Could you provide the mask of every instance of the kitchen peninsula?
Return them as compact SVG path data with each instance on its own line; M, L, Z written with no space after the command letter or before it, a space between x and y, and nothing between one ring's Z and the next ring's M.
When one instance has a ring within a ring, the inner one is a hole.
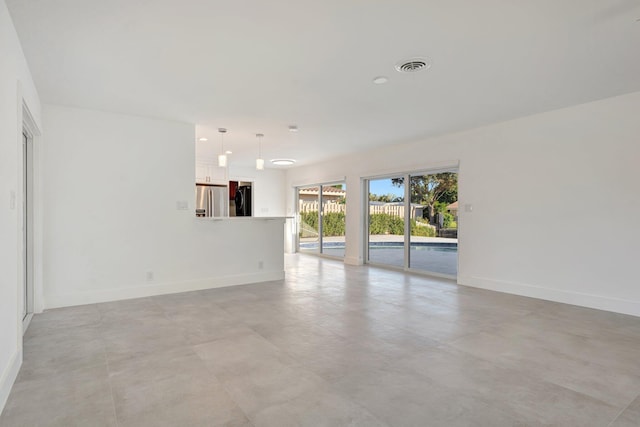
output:
M215 262L218 267L218 271L216 275L202 281L194 282L191 290L211 288L284 279L284 233L285 217L209 217L207 218L195 218L194 225L194 231L199 237L193 243L194 247L191 253L197 253L199 262L192 264L193 268L203 268L203 273L196 276L206 277L205 271L209 270L207 265Z

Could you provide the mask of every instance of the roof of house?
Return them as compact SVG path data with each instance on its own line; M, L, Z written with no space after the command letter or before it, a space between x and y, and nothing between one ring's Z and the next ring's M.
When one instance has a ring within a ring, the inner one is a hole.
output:
M448 205L447 205L446 209L450 210L454 210L458 209L458 201L456 201L452 203Z
M346 191L340 188L332 186L323 186L323 195L327 195L344 196L346 195ZM315 186L316 187L307 187L299 189L299 194L308 195L317 195L319 191L319 187Z

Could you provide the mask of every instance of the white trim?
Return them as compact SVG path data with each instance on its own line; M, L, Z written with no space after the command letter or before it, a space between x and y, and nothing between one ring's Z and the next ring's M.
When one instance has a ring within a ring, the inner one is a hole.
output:
M423 276L435 278L452 281L452 282L456 282L457 276L425 270L421 270L413 268L408 268L405 272Z
M426 167L422 166L410 167L408 168L404 167L400 170L394 169L388 169L381 171L361 173L361 178L369 180L376 179L395 178L406 174L413 175L419 175L441 173L459 169L459 160L451 161L434 162Z
M22 364L22 350L20 347L14 354L7 367L0 378L0 414L1 414L5 406L10 393L19 371Z
M18 87L19 118L18 122L19 128L20 145L22 142L22 130L25 128L30 138L32 153L32 170L31 174L32 182L32 195L31 199L32 217L32 241L33 293L33 313L41 313L44 307L43 300L43 264L42 260L43 224L42 193L42 164L41 131L36 122L30 110L26 100L22 95L22 90L19 82ZM24 332L29 323L22 322Z
M30 313L28 313L22 322L22 336L24 336L33 317L34 313L32 312Z
M361 225L359 231L359 237L358 241L360 245L358 252L359 256L361 259L362 264L367 264L369 260L369 247L370 211L369 204L370 184L370 180L359 176L360 186L360 205L359 203Z
M184 292L240 285L284 279L285 275L284 270L278 271L235 275L196 280L155 284L148 284L122 287L99 291L90 291L46 296L46 309L113 301Z
M472 276L463 276L459 275L457 283L461 285L535 298L602 310L635 316L640 316L640 301L634 301L598 295L547 288L539 286L508 281L491 279Z
M335 184L346 183L346 176L343 176L338 178L330 180L322 179L324 180L316 180L312 183L293 183L292 186L295 190L296 189L300 187L307 187L323 185L328 185Z

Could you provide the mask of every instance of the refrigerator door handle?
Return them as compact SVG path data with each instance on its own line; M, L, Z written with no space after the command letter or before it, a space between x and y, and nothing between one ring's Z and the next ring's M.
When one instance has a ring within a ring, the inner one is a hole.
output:
M208 192L208 204L209 216L212 217L214 216L213 207L213 193L211 189L209 189Z

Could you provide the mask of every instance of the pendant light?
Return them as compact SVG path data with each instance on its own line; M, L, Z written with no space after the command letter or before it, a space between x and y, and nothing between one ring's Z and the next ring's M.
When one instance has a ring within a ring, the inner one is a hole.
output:
M218 156L218 166L221 167L227 167L227 156L224 147L224 135L227 131L227 129L223 128L219 128L218 131L220 133L221 137L221 150L219 155Z
M263 170L264 168L264 160L261 155L261 141L264 136L263 134L259 133L255 135L258 139L258 157L256 160L256 169L259 170Z

